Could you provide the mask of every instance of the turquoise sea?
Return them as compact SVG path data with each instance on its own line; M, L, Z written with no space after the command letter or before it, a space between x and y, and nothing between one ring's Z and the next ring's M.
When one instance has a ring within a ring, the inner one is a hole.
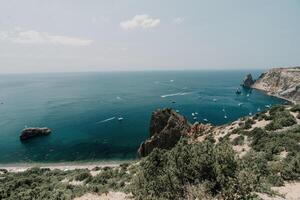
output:
M243 71L173 71L171 72L109 72L87 73L37 74L0 75L0 163L41 162L94 161L131 159L136 157L136 151L139 145L148 135L149 120L152 111L158 108L172 107L188 118L191 122L195 121L191 113L195 112L199 113L196 119L202 122L205 118L211 123L218 125L230 122L242 116L256 113L258 109L266 109L265 105L283 104L283 100L268 96L258 91L242 90L241 96L234 93L247 72ZM35 138L22 143L19 139L20 131L26 126L31 127L50 127L53 132L50 136ZM262 71L251 71L256 78ZM119 117L124 119L118 122Z

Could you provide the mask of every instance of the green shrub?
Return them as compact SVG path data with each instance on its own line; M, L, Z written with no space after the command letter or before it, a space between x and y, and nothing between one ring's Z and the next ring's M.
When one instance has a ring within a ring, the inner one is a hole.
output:
M283 179L288 180L300 180L300 154L299 152L294 156L288 157L285 159L283 164L284 164L282 175Z
M193 196L197 195L203 197L207 195L210 198L216 195L220 195L227 199L234 196L241 198L247 198L251 196L255 187L255 175L252 173L240 171L239 162L234 151L228 142L222 142L214 144L208 140L198 143L188 144L186 140L182 138L172 150L166 151L156 149L147 157L141 163L141 168L133 182L132 193L136 199L185 199L189 196ZM201 184L201 190L197 194L193 188L198 188Z
M92 177L89 171L84 171L86 172L82 172L76 175L75 178L76 181L83 181L84 180Z
M212 134L208 134L205 138L205 140L207 140L211 142L211 143L215 143L216 141Z
M269 111L270 116L275 116L276 114L285 110L285 107L282 105L276 105L272 107L271 107Z
M245 129L249 129L253 126L251 125L255 123L253 119L249 118L245 121L245 123L243 128Z
M221 137L218 139L220 143L221 142L230 142L230 137L229 139L230 134L226 134L225 136Z
M278 109L274 111L273 111L272 115L272 119L273 119L265 128L270 131L273 130L282 129L280 128L291 126L297 123L296 122L296 121L292 114L291 116L290 111Z
M0 169L0 172L4 173L4 174L8 172L8 170L4 169Z
M87 191L86 188L79 186L71 186L60 181L73 172L66 172L55 170L51 171L48 169L33 168L24 172L16 173L5 173L5 179L0 180L1 187L0 188L0 199L7 200L23 199L26 200L37 199L35 200L52 199L65 199L70 200L77 196L81 195Z
M300 112L300 104L297 104L293 106L290 110L293 112Z
M244 139L246 138L242 135L239 135L239 136L233 139L232 144L235 145L243 145L244 143Z

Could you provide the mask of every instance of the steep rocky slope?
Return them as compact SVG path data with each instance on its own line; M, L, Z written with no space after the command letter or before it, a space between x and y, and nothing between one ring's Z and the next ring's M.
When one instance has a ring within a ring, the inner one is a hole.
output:
M159 109L153 112L151 117L150 124L150 138L141 144L138 153L139 157L143 157L148 155L156 147L164 149L169 149L175 146L175 145L182 135L186 135L190 131L191 127L187 120L183 116L179 115L173 110L166 108L168 109Z
M261 75L255 82L251 87L257 89L264 91L271 95L277 96L295 102L300 102L300 67L296 67L292 68L275 68L268 71L262 74Z

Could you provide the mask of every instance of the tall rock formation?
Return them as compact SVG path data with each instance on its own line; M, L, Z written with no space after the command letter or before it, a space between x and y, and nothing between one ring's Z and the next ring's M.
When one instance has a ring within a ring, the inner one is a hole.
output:
M244 79L242 85L244 88L251 88L251 87L254 83L254 81L251 74L247 74Z
M178 141L183 135L187 135L191 130L191 126L187 120L187 119L168 108L166 109L159 109L153 112L151 117L150 124L150 138L141 144L138 153L139 157L144 157L151 153L154 148L169 149L175 146Z

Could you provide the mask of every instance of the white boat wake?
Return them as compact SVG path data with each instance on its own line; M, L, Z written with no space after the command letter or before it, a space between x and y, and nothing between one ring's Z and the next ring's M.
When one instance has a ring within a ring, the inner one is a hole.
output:
M117 117L112 117L98 122L96 122L96 124L103 123L110 121L115 119Z
M180 92L182 93L177 93L169 94L161 95L161 98L163 98L175 96L182 96L187 95L192 93L190 92Z

